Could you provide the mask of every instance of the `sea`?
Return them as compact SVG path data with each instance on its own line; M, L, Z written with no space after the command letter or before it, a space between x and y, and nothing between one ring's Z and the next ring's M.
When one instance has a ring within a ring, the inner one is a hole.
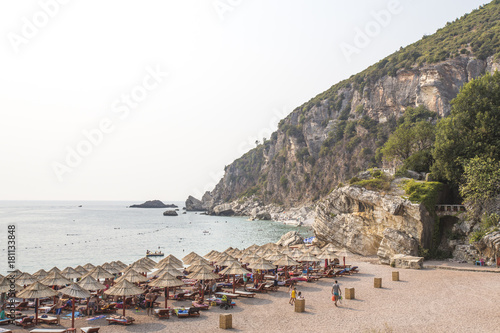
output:
M137 204L142 202L116 201L0 201L0 274L5 275L7 271L18 269L24 272L33 273L42 268L48 270L55 266L62 270L68 266L74 267L88 263L97 265L116 260L129 264L145 256L147 251L162 251L165 255L172 254L180 259L193 251L203 256L211 250L223 251L229 247L237 248L241 250L253 244L261 245L271 242L276 242L286 232L296 230L304 237L311 237L313 233L310 227L285 225L280 222L270 221L249 221L247 217L226 217L205 215L198 212L187 212L183 214L184 202L163 202L178 205L178 216L162 216L166 209L140 208L128 208L133 204ZM8 245L16 247L8 249Z

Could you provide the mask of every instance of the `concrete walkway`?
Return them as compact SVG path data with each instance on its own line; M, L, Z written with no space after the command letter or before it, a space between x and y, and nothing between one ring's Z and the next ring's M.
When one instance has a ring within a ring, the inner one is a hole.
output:
M500 273L500 268L493 266L482 266L474 265L470 263L463 263L444 261L425 261L423 267L423 268L434 269L456 270L459 271L482 272Z

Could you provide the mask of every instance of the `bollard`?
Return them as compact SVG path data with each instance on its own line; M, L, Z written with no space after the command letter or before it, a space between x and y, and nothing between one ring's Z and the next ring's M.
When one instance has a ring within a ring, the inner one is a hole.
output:
M295 302L295 312L304 312L305 310L305 299L296 299Z
M377 288L382 288L382 278L374 278L374 287Z
M399 272L397 271L393 271L392 274L392 281L399 281Z
M345 298L348 299L355 299L355 289L353 288L345 288Z
M231 329L232 327L232 314L220 314L219 321L219 327L223 329Z

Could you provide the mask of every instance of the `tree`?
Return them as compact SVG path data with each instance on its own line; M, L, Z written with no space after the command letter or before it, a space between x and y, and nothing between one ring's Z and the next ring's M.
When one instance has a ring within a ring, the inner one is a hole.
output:
M456 98L451 101L452 107L450 116L440 121L437 126L435 146L433 150L433 157L435 161L431 171L440 179L447 181L456 188L460 181L464 170L463 166L471 159L476 157L500 160L500 73L496 72L492 75L487 74L480 78L472 80L463 86Z
M430 151L433 145L435 137L434 129L434 125L428 122L423 120L413 123L409 120L400 124L384 145L381 151L385 159L388 161L396 162L396 164L403 164L406 169L410 169L421 172L429 170L430 162Z
M500 193L500 161L489 158L474 157L464 164L464 169L463 180L459 187L460 193L464 200L464 203L473 216L477 218L484 214L488 215L500 208L496 206Z

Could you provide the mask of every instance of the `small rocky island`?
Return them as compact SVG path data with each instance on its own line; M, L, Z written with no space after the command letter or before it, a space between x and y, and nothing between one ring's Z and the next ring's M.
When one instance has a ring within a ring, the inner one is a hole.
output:
M162 215L167 216L178 216L178 213L174 210L168 210L162 213L164 214Z
M145 203L139 204L135 204L130 206L130 208L178 208L178 206L174 204L164 204L162 201L158 200L152 200L150 201L146 201Z

